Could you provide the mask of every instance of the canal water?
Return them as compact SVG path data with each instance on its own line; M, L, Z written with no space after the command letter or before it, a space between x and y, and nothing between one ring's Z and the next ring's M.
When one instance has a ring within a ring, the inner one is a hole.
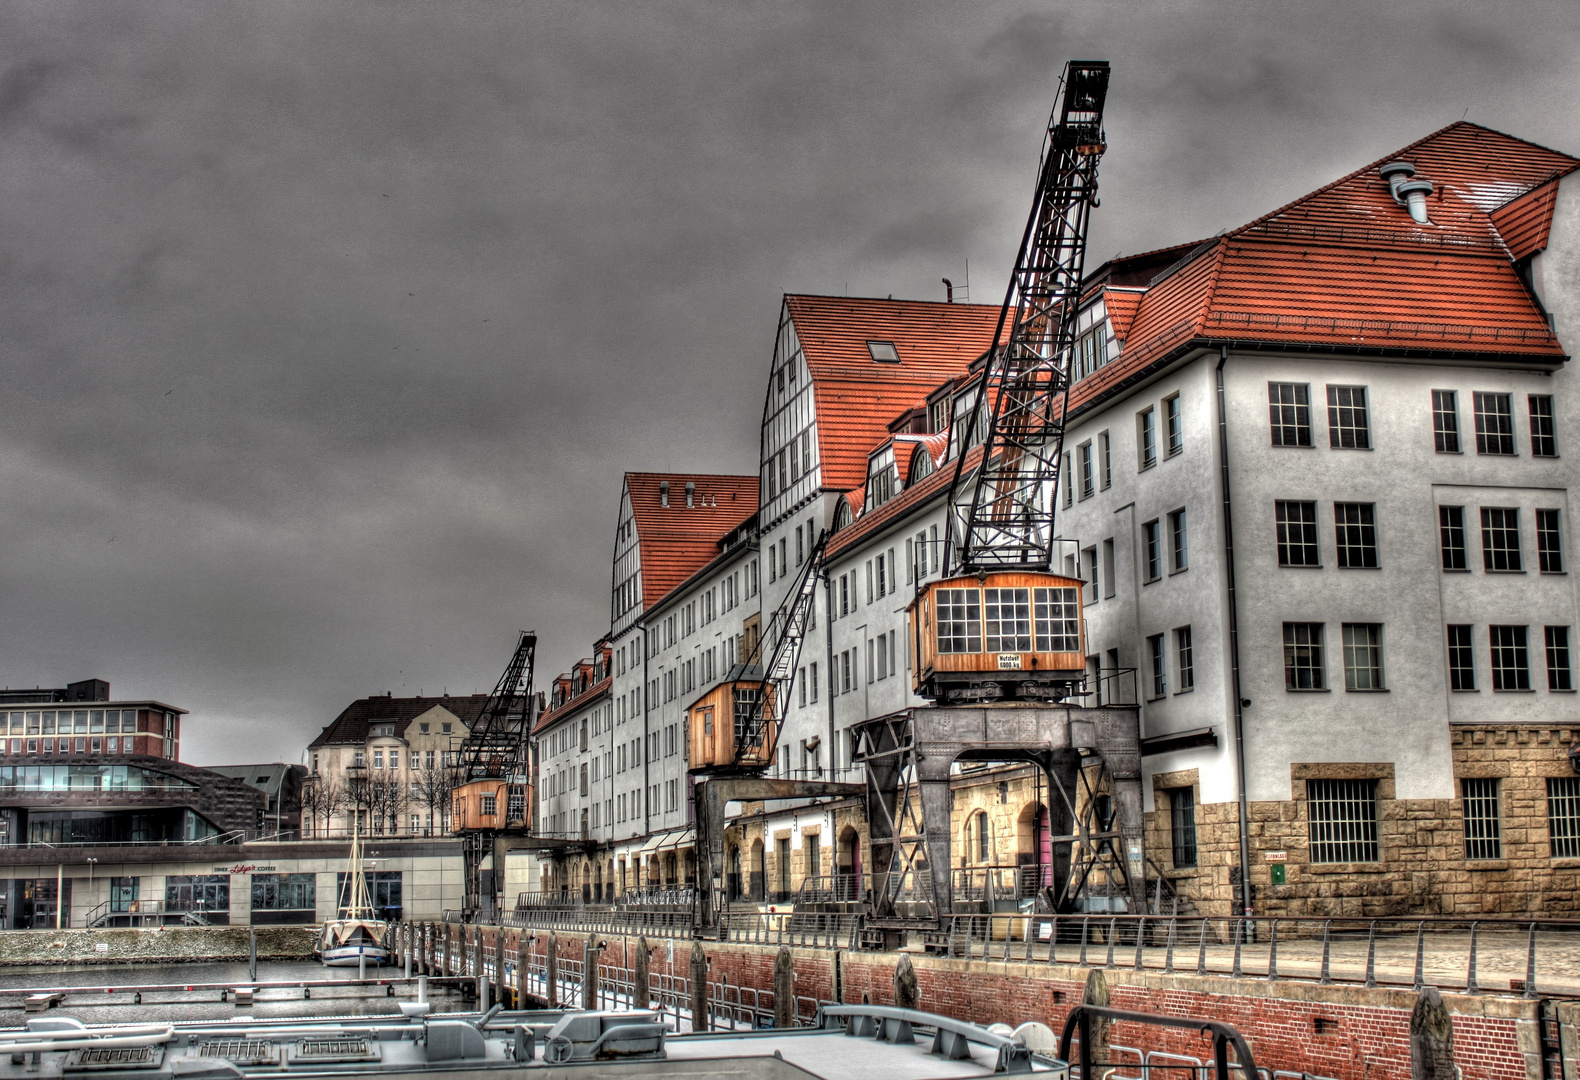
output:
M220 1000L221 988L185 991L192 984L217 983L233 986L248 984L248 964L244 962L86 965L0 968L0 990L117 986L162 984L178 987L173 991L144 992L139 1005L131 993L74 993L47 1015L72 1017L89 1024L235 1019L250 1016L266 1019L355 1015L366 1016L399 1014L398 1000L415 998L415 987L395 986L396 997L375 982L379 977L398 978L404 974L400 967L367 967L369 984L311 988L308 1000L300 988L259 989L251 1007ZM257 981L356 980L357 968L327 968L314 961L270 962L259 960ZM428 996L434 1012L475 1010L475 1002L465 1001L453 989L430 986ZM0 1028L22 1026L25 1021L21 996L0 995Z

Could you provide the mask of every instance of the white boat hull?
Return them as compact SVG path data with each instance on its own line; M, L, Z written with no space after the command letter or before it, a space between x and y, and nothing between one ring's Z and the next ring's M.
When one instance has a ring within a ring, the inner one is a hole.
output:
M384 946L367 943L349 943L344 945L334 946L323 950L319 957L324 966L358 966L366 958L365 962L370 965L388 964L391 958L391 951Z

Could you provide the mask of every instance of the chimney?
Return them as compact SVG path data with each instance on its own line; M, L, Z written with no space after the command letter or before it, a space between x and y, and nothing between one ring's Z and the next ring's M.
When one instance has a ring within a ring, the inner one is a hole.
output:
M665 480L660 482L660 497L661 507L669 507L669 482Z
M687 481L685 486L686 494L686 508L694 508L695 483L691 481Z

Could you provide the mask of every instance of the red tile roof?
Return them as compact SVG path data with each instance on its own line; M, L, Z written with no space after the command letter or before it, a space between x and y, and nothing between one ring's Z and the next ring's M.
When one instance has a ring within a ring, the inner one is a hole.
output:
M1509 250L1511 259L1520 260L1547 247L1555 205L1558 185L1557 180L1552 180L1523 195L1517 196L1491 212L1489 216Z
M894 498L857 518L852 524L837 532L830 539L825 552L825 559L831 559L853 548L863 540L876 534L900 520L935 497L942 497L947 493L954 474L954 464L950 463L925 477ZM979 446L968 453L965 464L967 477L980 461L982 450ZM848 499L854 494L853 506L859 509L860 492L846 494Z
M635 519L640 551L643 608L649 608L718 554L719 541L758 510L759 477L703 474L626 473L625 482ZM686 482L696 484L694 506L686 507ZM669 482L669 506L661 506L661 482Z
M898 300L789 295L784 298L814 382L822 487L846 490L865 484L868 453L887 435L890 422L945 381L959 375L988 348L1002 307ZM901 359L898 364L873 361L867 341L892 341Z
M1143 290L1129 288L1123 289L1104 289L1104 303L1114 336L1122 342L1129 338L1132 323L1144 295Z

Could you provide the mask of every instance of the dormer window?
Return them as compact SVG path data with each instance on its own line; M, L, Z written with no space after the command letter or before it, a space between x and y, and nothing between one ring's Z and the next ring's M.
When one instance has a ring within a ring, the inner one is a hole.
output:
M913 455L910 473L910 483L913 485L935 471L931 453L925 444L918 444L912 451Z
M970 424L972 413L977 400L979 387L974 385L954 397L952 413L954 420L950 429L950 440L949 457L953 459L983 442L991 419L988 409L984 406L977 415L977 422L965 442L965 446L960 445L963 433Z
M865 507L872 508L882 505L894 497L899 489L898 476L896 471L894 449L892 444L885 447L869 459L869 468Z
M949 424L949 414L948 410L949 402L948 397L941 397L929 404L929 432L935 434L945 431Z
M1117 349L1110 340L1111 325L1107 318L1105 304L1100 300L1086 307L1078 316L1074 349L1071 366L1071 381L1077 381L1090 375L1111 361L1117 353Z
M868 341L867 346L872 359L877 362L892 363L899 363L901 359L894 343L886 341Z
M394 733L394 724L378 724L372 726L371 733L373 737L393 737Z

